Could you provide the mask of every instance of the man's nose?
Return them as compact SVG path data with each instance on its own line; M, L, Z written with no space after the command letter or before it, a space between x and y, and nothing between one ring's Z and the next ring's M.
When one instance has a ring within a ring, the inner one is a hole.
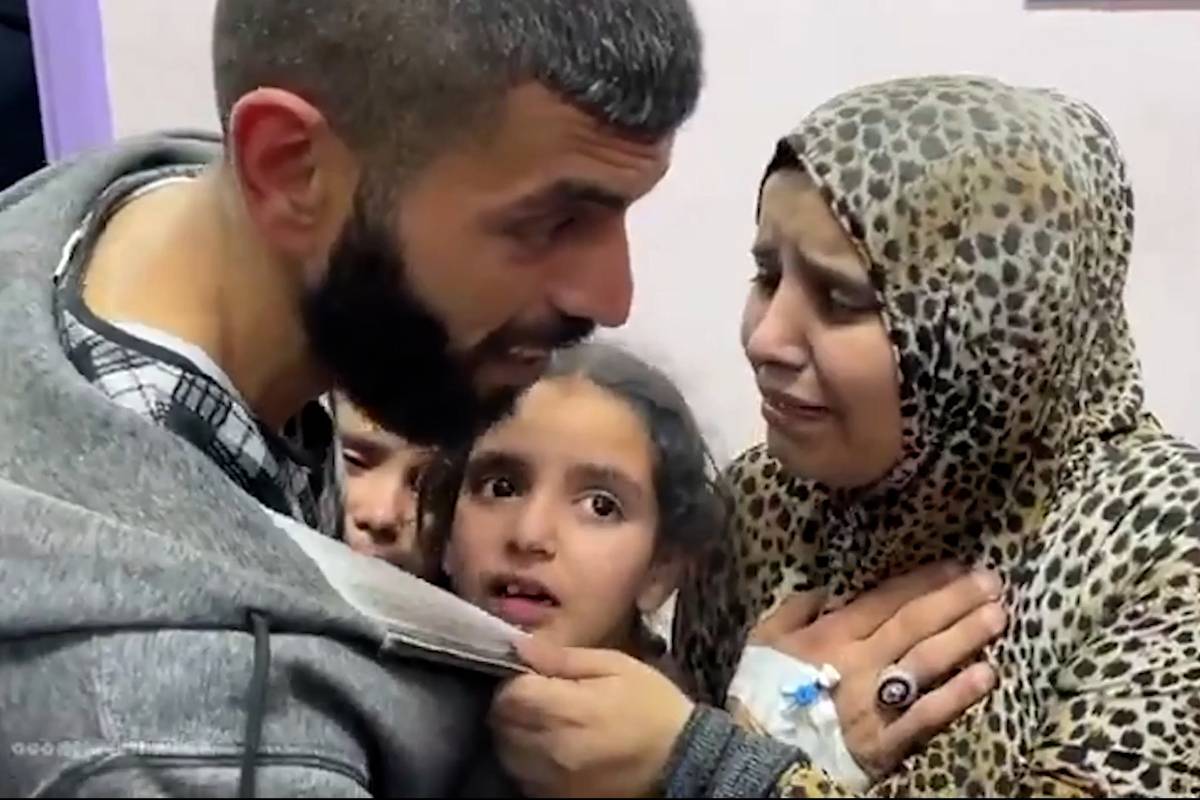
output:
M628 320L633 298L633 280L628 239L625 221L621 219L608 226L584 247L576 249L564 263L555 266L555 273L550 290L550 301L560 313L590 320L601 326L618 328Z

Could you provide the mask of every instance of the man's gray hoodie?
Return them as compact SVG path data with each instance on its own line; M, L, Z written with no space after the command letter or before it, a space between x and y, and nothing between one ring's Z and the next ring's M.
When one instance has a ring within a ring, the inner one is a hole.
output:
M497 795L508 788L491 770L484 717L494 684L491 659L464 636L462 641L409 632L400 648L393 630L332 587L325 569L198 450L154 423L114 405L76 373L59 344L52 309L52 276L67 242L100 192L122 175L173 165L206 163L219 156L219 143L211 137L179 135L133 141L42 172L0 195L0 631L0 795L187 795L455 795L470 781L473 791Z

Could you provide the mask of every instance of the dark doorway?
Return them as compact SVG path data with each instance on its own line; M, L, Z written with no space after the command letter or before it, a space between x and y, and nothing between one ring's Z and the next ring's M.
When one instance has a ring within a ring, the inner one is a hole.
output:
M46 159L27 0L0 0L0 122L0 191L44 166Z

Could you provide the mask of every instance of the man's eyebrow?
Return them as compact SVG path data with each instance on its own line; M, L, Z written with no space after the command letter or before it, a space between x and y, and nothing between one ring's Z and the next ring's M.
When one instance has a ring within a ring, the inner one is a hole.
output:
M531 217L551 212L557 209L574 205L596 205L615 211L624 211L630 204L630 199L618 192L590 182L574 179L562 179L542 189L536 191L509 204L489 215L494 221L500 222L525 217Z

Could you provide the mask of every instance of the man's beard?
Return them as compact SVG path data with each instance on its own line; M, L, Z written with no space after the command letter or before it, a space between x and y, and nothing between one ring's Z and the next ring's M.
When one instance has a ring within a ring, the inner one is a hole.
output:
M515 345L553 350L587 339L595 326L591 321L563 315L536 328L514 324L503 326L465 354L453 352L446 326L415 293L406 275L403 254L383 227L372 224L362 205L357 205L330 254L327 273L320 285L306 294L302 311L306 332L315 354L332 373L336 387L376 423L419 446L461 447L510 412L522 388L508 387L481 394L475 385L475 374L484 363L506 355Z

